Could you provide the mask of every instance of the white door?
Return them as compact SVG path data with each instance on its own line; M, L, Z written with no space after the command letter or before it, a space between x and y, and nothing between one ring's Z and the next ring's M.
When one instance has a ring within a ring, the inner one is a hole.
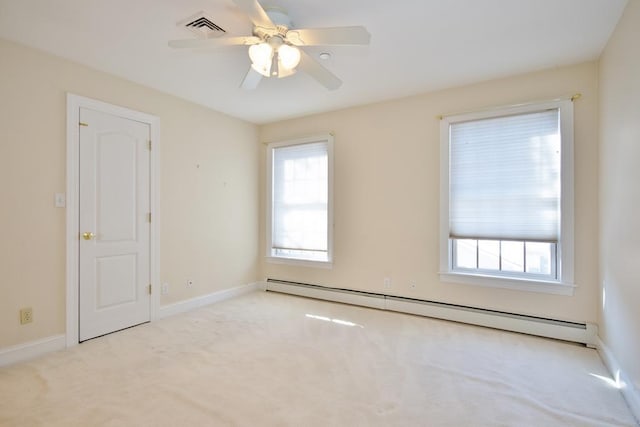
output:
M79 217L79 340L82 341L142 323L150 321L150 183L149 179L150 155L149 149L150 129L148 124L80 107Z

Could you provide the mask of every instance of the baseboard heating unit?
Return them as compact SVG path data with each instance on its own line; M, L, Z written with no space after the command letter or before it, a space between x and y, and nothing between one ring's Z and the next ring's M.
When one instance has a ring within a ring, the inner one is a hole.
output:
M415 299L344 289L339 289L310 284L272 279L267 279L264 286L266 291L283 293L324 300L399 312L453 321L562 340L584 344L589 347L596 347L597 326L590 323L572 322L518 314L439 302Z

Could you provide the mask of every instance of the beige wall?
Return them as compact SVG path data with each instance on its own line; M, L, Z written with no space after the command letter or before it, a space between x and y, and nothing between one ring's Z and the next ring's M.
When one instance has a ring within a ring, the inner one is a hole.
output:
M601 278L605 297L604 304L600 304L600 337L610 349L632 382L628 385L635 389L636 396L640 399L640 284L638 266L640 258L640 51L638 43L640 39L640 0L631 0L605 50L600 62L600 158L601 176L600 181L601 201L600 206L601 228Z
M260 126L260 140L266 142L330 131L335 132L335 262L332 270L285 266L265 262L265 217L261 216L261 276L383 293L383 277L392 277L392 294L570 320L596 322L598 260L597 181L597 63L586 64L524 75L377 104ZM576 293L572 297L446 283L440 282L438 274L439 256L439 121L435 118L439 114L553 98L577 93L584 95L575 103L576 223ZM265 149L263 145L261 164L263 177ZM417 283L415 291L408 286L411 279ZM264 185L260 202L264 205Z
M170 284L170 293L162 298L162 305L255 281L257 273L258 156L256 126L118 78L0 39L0 295L0 348L65 332L65 209L54 208L54 192L65 192L66 150L66 91L159 116L161 125L161 237L161 280ZM34 323L19 325L19 308L33 306ZM192 288L185 287L187 278L195 281Z

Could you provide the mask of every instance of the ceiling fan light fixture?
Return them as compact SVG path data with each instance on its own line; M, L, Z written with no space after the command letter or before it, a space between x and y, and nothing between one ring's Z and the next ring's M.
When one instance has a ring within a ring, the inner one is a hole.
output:
M288 68L283 65L281 60L279 60L277 66L278 66L277 70L278 70L277 76L278 78L282 78L290 76L294 74L295 74L296 70L295 68Z
M270 75L274 51L271 45L267 43L263 42L263 43L256 44L249 46L249 56L252 62L252 66L256 71L265 76L269 77Z
M278 58L279 56L277 50L276 51L272 57L272 61L270 69L271 71L271 75L274 76L278 76L279 74L279 62Z
M225 0L235 3L236 7L247 16L253 25L252 35L240 36L212 37L209 33L205 38L181 40L169 40L169 46L173 48L210 48L232 46L242 46L247 48L251 61L251 66L240 86L245 89L255 89L263 77L287 77L297 72L297 66L303 72L309 75L328 90L337 90L343 82L304 50L308 46L370 45L371 35L364 26L351 26L315 28L292 28L292 23L286 11L279 8L263 7L258 0ZM209 28L223 30L209 20L205 22ZM330 52L321 52L320 60L329 60ZM189 22L200 26L199 16Z
M301 58L301 54L298 48L287 44L282 43L281 37L273 37L267 41L249 46L249 56L252 62L252 68L263 76L267 77L276 76L280 78L289 76L294 74Z
M279 47L278 52L279 60L282 67L289 69L295 69L300 62L301 56L299 49L293 46L286 44L284 44Z

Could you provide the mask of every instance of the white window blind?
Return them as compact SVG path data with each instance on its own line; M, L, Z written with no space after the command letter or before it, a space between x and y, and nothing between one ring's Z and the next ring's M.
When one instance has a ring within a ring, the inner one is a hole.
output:
M272 230L272 250L294 250L324 252L328 252L328 152L327 141L273 148Z
M450 177L449 238L501 240L518 240L558 242L560 222L561 158L560 116L559 108L536 112L450 124Z

